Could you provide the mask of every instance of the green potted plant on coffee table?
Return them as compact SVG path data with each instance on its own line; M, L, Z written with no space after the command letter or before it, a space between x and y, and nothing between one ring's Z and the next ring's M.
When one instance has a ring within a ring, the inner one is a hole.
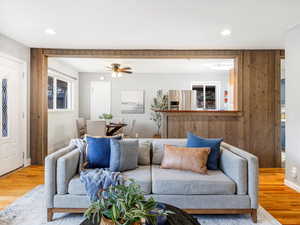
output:
M141 190L140 186L131 180L129 184L125 185L111 186L105 193L101 192L99 195L99 200L92 203L85 213L86 217L95 224L106 225L141 225L144 220L150 224L156 224L157 216L165 216L172 212L157 208L156 206L157 204L153 198L150 198L146 200Z

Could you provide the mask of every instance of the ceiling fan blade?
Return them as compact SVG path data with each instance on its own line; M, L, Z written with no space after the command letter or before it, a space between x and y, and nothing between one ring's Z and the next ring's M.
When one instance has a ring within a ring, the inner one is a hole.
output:
M131 70L133 68L129 67L124 67L120 69L124 70Z
M121 72L131 70L131 68L129 67L125 67L127 68L120 68L117 70Z
M131 71L122 71L122 73L126 73L130 74L134 73Z

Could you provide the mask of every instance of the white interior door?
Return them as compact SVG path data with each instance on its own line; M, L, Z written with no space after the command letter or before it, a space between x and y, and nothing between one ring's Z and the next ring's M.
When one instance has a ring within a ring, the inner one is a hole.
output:
M23 120L26 115L22 112L24 104L24 82L24 64L23 64L0 55L0 176L22 166L24 162L24 150L27 146L22 146L24 139L24 132L26 136L26 128L24 131Z
M91 82L91 86L90 105L90 116L91 120L96 120L104 113L111 113L111 83L108 81L97 81L95 82Z

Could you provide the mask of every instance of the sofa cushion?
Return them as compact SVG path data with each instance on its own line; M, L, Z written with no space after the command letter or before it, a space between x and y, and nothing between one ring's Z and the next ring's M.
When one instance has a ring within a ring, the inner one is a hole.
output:
M165 144L172 145L180 147L186 147L186 139L154 139L152 143L153 153L152 160L152 164L159 165L161 164L163 158L164 152L164 146Z
M123 174L125 178L131 178L135 180L141 187L145 194L150 194L151 192L151 167L149 166L139 166L137 169L129 171L123 172L121 173ZM86 195L85 187L84 187L83 183L81 183L79 175L75 175L70 181L68 185L68 192L69 194L78 195Z
M208 174L206 175L201 174L188 171L184 171L171 169L162 169L156 165L152 165L152 192L155 194L166 194L173 195L171 194L194 195L230 195L235 194L236 187L235 183L220 170L208 170Z
M229 177L236 183L236 193L239 195L243 195L247 194L248 190L248 165L247 160L234 153L229 150L228 150L223 147L221 147L220 165L220 169Z
M210 148L195 148L179 147L171 145L165 145L164 156L162 161L161 168L168 169L174 169L190 171L197 172L195 173L207 174L207 169L206 165L209 152L210 152Z
M139 145L138 140L123 140L111 139L111 144L110 165L110 170L115 172L119 172L136 169L138 165L138 151Z
M139 147L138 160L138 164L141 165L150 165L151 162L150 161L151 143L151 141L146 139L147 140L139 139Z
M222 138L215 138L217 139L209 138L209 139L194 135L193 133L189 132L187 134L188 138L187 143L187 147L191 147L189 148L196 147L196 148L203 147L208 147L212 150L211 151L208 158L207 164L207 168L211 170L217 170L219 169L218 166L220 154L220 145L223 140Z
M119 136L111 136L95 137L86 135L87 147L87 154L88 168L109 168L110 160L110 155L111 151L110 144L110 139L120 139L123 137Z
M123 172L122 173L126 180L127 179L133 179L140 185L142 190L144 193L145 194L150 194L152 191L151 171L151 166L139 166L137 169Z

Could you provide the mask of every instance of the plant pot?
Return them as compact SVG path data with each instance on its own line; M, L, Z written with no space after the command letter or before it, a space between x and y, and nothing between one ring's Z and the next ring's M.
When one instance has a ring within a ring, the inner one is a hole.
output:
M103 216L101 219L100 225L116 225L112 220L108 219ZM135 223L131 225L142 225L142 223L140 222L135 222Z
M115 224L112 220L108 219L103 216L102 216L101 220L100 225L115 225Z

